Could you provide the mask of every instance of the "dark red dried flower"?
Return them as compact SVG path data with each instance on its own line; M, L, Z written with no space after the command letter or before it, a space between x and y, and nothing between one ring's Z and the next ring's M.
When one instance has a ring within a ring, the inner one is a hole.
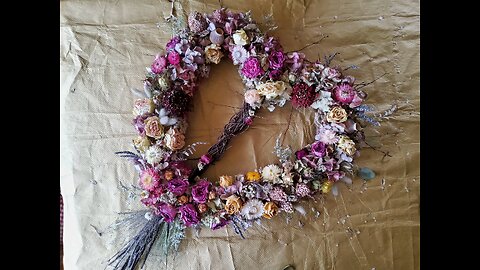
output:
M315 90L313 86L308 86L307 84L303 83L299 83L295 85L294 84L291 98L292 104L295 108L302 107L307 107L311 105L314 101L316 96Z
M183 91L179 89L175 89L166 92L162 98L162 104L163 108L173 116L178 117L184 117L185 114L190 108L191 97L189 96Z

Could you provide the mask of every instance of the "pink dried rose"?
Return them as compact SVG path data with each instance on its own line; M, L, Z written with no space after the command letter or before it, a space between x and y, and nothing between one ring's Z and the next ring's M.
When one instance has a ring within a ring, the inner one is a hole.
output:
M139 185L144 189L148 191L152 191L159 186L160 177L158 173L153 169L152 168L148 168L142 172L139 181Z
M151 67L152 72L156 74L161 74L167 65L167 59L163 56L157 55Z
M180 55L179 53L175 51L171 51L168 55L168 59L169 63L175 66L179 64L181 59Z
M263 69L261 67L260 63L258 59L254 57L249 57L244 63L242 68L241 71L244 76L250 79L254 78L262 74L263 73Z

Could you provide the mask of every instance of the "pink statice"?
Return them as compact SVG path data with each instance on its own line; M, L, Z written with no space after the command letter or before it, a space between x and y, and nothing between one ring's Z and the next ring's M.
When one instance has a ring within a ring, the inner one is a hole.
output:
M163 56L157 55L151 67L152 72L156 74L161 74L167 65L167 59Z
M168 55L168 59L169 63L175 66L179 64L181 59L179 53L175 51L171 51Z

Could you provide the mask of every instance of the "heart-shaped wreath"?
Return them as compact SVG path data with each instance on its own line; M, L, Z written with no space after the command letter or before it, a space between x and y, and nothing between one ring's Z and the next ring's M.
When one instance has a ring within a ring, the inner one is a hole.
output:
M361 89L368 84L355 84L353 77L343 75L340 68L329 66L333 57L327 57L323 63L319 61L311 62L300 51L285 53L278 39L262 32L249 13L236 13L222 8L210 14L192 13L188 16L188 27L178 32L166 45L166 54L156 56L144 79L144 91L135 90L136 94L144 96L134 102L134 126L139 135L133 141L136 153L125 151L116 153L132 160L139 173L139 184L142 190L141 201L149 210L136 212L129 220L141 224L141 230L108 263L116 269L133 269L149 252L157 238L161 236L165 255L171 249L177 249L185 228L205 226L214 230L229 224L243 237L243 231L261 218L270 219L282 212L291 213L295 211L305 212L298 202L330 191L336 182L342 181L350 183L355 170L352 161L359 154L357 145L365 139L358 119L375 121L364 114L370 108L362 104L367 95ZM276 106L283 106L290 100L294 108L312 108L315 112L316 133L314 142L293 153L289 147L282 148L277 140L275 152L279 158L279 164L270 164L258 169L232 176L224 175L212 182L199 177L208 166L220 158L231 138L245 130L253 123L256 111L263 107L272 112ZM208 77L211 64L217 64L228 57L237 66L245 87L243 108L232 117L215 144L200 158L196 167L192 169L186 162L198 143L185 146L188 112L192 106L192 97L198 89L199 79Z

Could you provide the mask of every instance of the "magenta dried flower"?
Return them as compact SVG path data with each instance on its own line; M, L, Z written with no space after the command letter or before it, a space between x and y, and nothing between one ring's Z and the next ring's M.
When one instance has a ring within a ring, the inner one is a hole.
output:
M262 74L263 73L263 69L261 67L260 63L258 59L254 57L250 57L245 61L241 70L243 75L251 79L256 77Z
M326 148L325 144L319 141L316 141L316 142L312 144L311 149L312 153L316 156L318 157L322 157L324 156L326 152Z
M353 87L351 85L347 84L340 84L334 88L334 99L338 102L345 104L348 104L352 102L355 96L355 92Z
M211 228L212 230L216 230L223 227L229 223L230 222L226 219L222 217L219 217L218 219L211 224Z
M167 65L167 59L163 56L157 55L151 67L152 72L156 74L160 74L164 70Z
M183 118L184 116L190 108L190 104L191 100L190 96L183 91L176 89L178 90L169 91L165 92L162 98L162 107L170 114L175 117Z
M181 59L181 58L178 52L174 51L171 51L168 55L168 59L169 63L175 66L179 64Z
M292 95L291 100L292 104L295 108L302 107L307 107L311 105L314 101L316 96L315 90L313 86L309 86L306 84L302 82L295 85L293 87Z
M210 182L209 182L205 180L202 180L192 187L191 193L194 201L198 203L204 203L206 202L208 197L209 191Z
M282 69L285 61L285 56L283 52L284 51L272 51L269 56L268 58L270 66L270 69Z
M189 27L192 32L197 33L201 32L207 29L208 25L208 24L206 20L202 14L196 11L193 11L188 17L188 23Z
M206 165L207 164L208 164L213 160L211 156L207 154L203 155L202 155L200 159L200 162Z
M170 204L166 203L161 203L157 205L155 209L155 214L157 215L161 215L163 218L165 222L169 223L173 221L174 221L176 215L178 211L175 207Z
M182 206L179 209L181 216L182 219L185 225L185 226L189 227L198 223L200 220L198 213L195 208L194 205L190 204L186 204Z
M179 196L185 193L186 192L189 185L188 180L184 179L177 179L179 178L168 181L167 186L168 191L169 191L174 194L174 195Z

